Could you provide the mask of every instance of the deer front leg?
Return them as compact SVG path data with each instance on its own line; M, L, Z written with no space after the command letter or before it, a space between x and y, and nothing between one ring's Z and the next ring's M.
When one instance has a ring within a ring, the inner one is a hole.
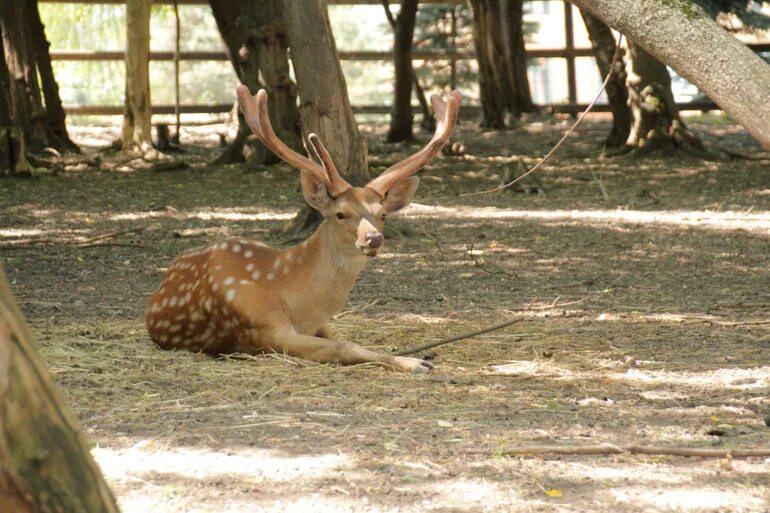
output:
M407 371L418 372L426 372L433 368L433 364L422 359L389 355L369 350L352 342L329 339L299 334L292 327L278 328L262 335L262 345L275 352L284 353L322 363L338 363L349 364L374 363Z

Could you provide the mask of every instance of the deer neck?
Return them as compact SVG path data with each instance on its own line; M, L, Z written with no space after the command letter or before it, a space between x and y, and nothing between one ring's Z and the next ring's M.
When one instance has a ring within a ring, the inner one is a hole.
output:
M332 224L324 220L319 227L303 244L309 273L314 283L318 284L320 290L336 290L343 293L346 298L363 268L367 258L357 250L352 244L348 247L342 247L338 242L337 235ZM327 285L330 289L326 289Z

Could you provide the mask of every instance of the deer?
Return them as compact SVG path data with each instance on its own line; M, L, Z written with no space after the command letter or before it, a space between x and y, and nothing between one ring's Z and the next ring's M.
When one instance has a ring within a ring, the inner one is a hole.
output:
M288 165L300 170L300 184L305 201L322 215L323 219L317 229L300 244L284 249L272 248L260 242L236 238L219 241L203 248L184 252L174 259L148 303L146 325L151 339L162 349L183 349L217 355L232 353L260 354L278 353L322 363L358 364L367 363L413 372L426 372L433 368L433 363L420 358L397 356L371 350L353 342L335 339L328 324L333 315L341 311L367 260L376 256L384 243L383 229L386 216L402 209L410 203L419 185L417 174L447 144L454 128L461 99L459 91L453 91L445 102L435 95L430 98L438 122L433 137L420 151L393 165L362 187L353 187L340 175L328 152L315 133L308 134L309 149L316 160L301 155L278 139L270 123L267 106L267 92L263 89L253 96L245 85L237 87L238 102L250 129L265 146Z

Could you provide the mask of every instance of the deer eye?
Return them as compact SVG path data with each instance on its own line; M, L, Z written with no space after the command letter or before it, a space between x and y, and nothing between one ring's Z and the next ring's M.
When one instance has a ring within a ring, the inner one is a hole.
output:
M344 220L347 216L342 212L337 212L336 214L336 218L339 220Z
M383 220L386 218L386 213L384 212L380 214L380 219Z

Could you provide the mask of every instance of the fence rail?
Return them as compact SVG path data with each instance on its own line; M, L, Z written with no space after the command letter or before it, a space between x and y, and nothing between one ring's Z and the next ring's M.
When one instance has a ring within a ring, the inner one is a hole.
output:
M595 56L591 48L575 47L572 5L564 0L564 18L565 48L528 48L525 53L528 59L560 58L567 62L567 103L539 106L554 112L575 114L584 110L586 105L577 102L577 87L576 58ZM119 61L125 59L125 52L116 50L51 50L51 59L57 61ZM412 60L425 61L449 60L453 69L457 61L475 60L475 52L456 48L435 50L417 49L412 50ZM119 105L64 105L66 113L76 115L122 115L124 107ZM393 56L392 51L338 51L340 59L352 61L391 61ZM179 113L188 114L219 114L231 111L233 106L229 104L182 104ZM179 61L226 61L230 58L224 51L181 51L179 55ZM676 104L679 110L711 110L719 108L710 100L699 100L694 102ZM46 3L71 4L124 4L126 0L39 0ZM367 114L388 114L392 107L383 105L353 105L353 112ZM328 5L382 5L382 0L327 0ZM158 61L174 61L174 51L152 51L149 60ZM174 105L152 105L153 114L172 114L176 111ZM424 4L459 5L466 0L420 0ZM770 42L746 45L756 52L770 52ZM208 5L208 0L177 0L178 5ZM174 5L174 0L151 0L155 5ZM594 111L609 111L608 105L595 105ZM463 111L478 111L479 106L465 105ZM387 0L394 5L399 0Z

